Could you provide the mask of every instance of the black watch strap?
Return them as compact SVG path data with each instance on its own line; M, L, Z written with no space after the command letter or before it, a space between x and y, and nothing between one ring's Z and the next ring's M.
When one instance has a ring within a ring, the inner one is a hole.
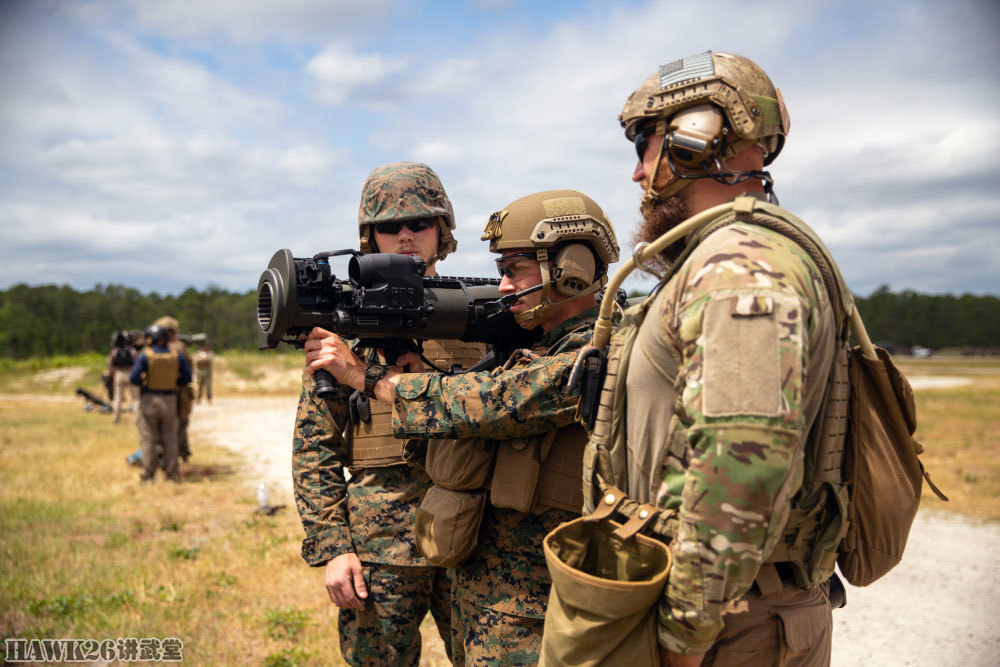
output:
M365 382L363 394L368 397L374 399L375 397L375 384L386 375L388 370L386 366L378 364L369 364L365 370L364 378Z

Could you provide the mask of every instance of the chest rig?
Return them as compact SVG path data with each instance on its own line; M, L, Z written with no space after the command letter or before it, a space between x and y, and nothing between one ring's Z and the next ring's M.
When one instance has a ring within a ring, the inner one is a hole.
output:
M654 326L642 327L647 314L671 278L699 243L720 228L738 221L770 229L794 241L812 258L822 275L827 294L834 311L836 348L819 409L807 433L802 486L791 501L791 511L780 540L765 562L789 563L799 586L808 589L828 579L833 572L841 540L847 530L848 489L844 483L843 464L849 407L848 356L848 321L854 302L826 248L806 224L781 208L749 197L740 197L730 203L717 206L680 225L650 246L649 258L684 235L689 235L685 251L664 275L657 290L642 303L627 310L620 326L611 335L605 356L596 351L601 342L596 326L594 347L583 350L577 364L582 372L570 379L579 381L586 364L595 369L606 367L597 402L587 407L581 401L580 420L592 425L592 433L584 452L584 511L589 514L610 489L623 489L629 498L617 511L632 519L642 502L649 502L650 481L661 461L672 456L685 469L690 452L687 432L674 413L663 438L632 440L626 430L628 414L638 414L626 398L634 347L643 335L655 335ZM669 399L673 408L679 392L676 363L666 354L662 354L660 394L654 397L661 406ZM670 506L656 518L647 531L668 543L677 531L676 507ZM615 277L610 288L623 278L628 265ZM580 394L588 394L585 381Z
M398 465L409 459L411 450L422 449L426 444L426 440L414 439L397 439L393 437L392 420L393 405L368 399L356 391L351 397L351 420L346 432L347 446L351 467L362 468L384 467ZM429 340L423 342L423 356L437 367L447 370L458 370L471 367L484 356L483 344L451 340Z

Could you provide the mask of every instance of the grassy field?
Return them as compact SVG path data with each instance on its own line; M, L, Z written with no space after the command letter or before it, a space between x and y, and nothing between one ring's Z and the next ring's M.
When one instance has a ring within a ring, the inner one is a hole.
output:
M136 447L135 428L124 420L117 428L106 415L86 414L75 404L6 400L0 408L0 583L0 637L55 638L179 637L184 643L184 658L192 664L341 664L335 648L336 610L323 593L322 570L306 567L298 554L302 530L292 507L271 517L255 514L256 501L244 480L241 461L224 450L199 443L196 462L181 485L160 482L139 487L135 468L126 467L122 456Z
M306 568L299 555L301 528L293 507L270 517L257 515L245 463L226 450L198 442L196 462L181 485L158 483L139 487L136 470L125 466L123 456L136 448L136 433L128 418L116 427L106 415L84 412L73 392L78 385L98 393L102 358L94 356L23 362L0 361L0 585L0 638L57 638L178 637L184 641L184 658L194 664L315 665L341 664L336 648L336 611L322 590L322 570ZM924 506L991 520L1000 519L1000 360L934 359L903 361L904 370L910 377L963 378L972 382L962 387L918 390L918 437L928 449L922 459L936 482L953 500L943 504L928 493ZM221 356L217 366L216 395L285 395L294 400L301 355L264 353Z

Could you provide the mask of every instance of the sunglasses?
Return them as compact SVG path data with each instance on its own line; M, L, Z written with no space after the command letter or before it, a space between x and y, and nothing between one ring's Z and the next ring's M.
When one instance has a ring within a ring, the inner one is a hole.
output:
M656 125L651 125L636 131L634 139L634 144L637 155L640 162L644 160L644 156L648 147L650 137L654 135L656 131Z
M396 235L401 231L404 226L412 232L417 233L424 231L433 227L436 222L432 219L411 219L407 220L399 220L388 222L379 223L374 226L375 231L384 234Z
M516 277L512 268L515 264L512 260L519 258L528 258L533 260L537 260L537 254L534 252L524 252L522 253L516 253L504 256L496 259L497 268L501 277L506 277L512 280Z

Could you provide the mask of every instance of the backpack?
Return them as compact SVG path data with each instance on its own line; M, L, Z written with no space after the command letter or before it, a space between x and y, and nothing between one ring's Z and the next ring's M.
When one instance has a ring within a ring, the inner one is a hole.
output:
M810 255L822 274L828 295L836 314L839 348L828 379L824 402L809 434L803 481L782 536L767 562L791 562L799 587L809 589L829 579L838 564L847 581L861 587L880 578L900 561L917 508L924 478L941 499L948 500L930 480L917 455L924 449L912 436L916 426L912 390L885 350L873 347L838 268L820 239L804 222L783 209L751 197L738 197L732 202L706 210L636 252L606 287L614 291L633 268L655 258L660 251L687 234L689 241L684 253L660 279L664 284L702 238L721 227L739 221L769 228L795 241ZM580 395L595 394L594 403L588 406L582 398L578 418L595 428L584 455L585 512L592 512L604 491L609 487L628 488L627 455L622 414L625 374L619 368L620 357L597 361L594 353L605 347L610 331L610 310L601 309L592 346L581 350L571 383L586 375L585 367L608 371L600 392L592 392L584 378ZM636 316L642 317L641 306L627 312L623 322L637 330ZM652 529L667 541L672 540L674 523ZM639 506L633 500L619 507L620 513L631 517ZM853 348L848 345L848 334L852 331L860 344ZM619 338L615 344L629 350L630 341Z
M116 346L113 358L113 366L118 367L133 366L134 361L130 347L124 346Z

